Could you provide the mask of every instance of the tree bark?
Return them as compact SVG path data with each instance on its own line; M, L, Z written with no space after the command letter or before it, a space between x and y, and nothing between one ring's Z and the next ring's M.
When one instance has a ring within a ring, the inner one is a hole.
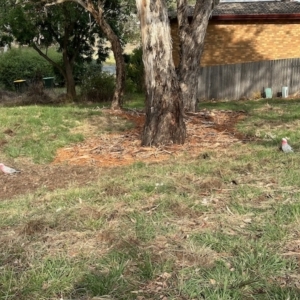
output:
M67 99L70 100L74 100L76 97L76 93L75 82L73 74L73 66L69 60L68 56L67 55L64 50L63 55L63 59L65 68L64 77L66 82L67 94Z
M198 102L197 95L200 61L204 46L204 41L209 20L214 5L218 3L218 1L210 0L197 0L194 10L192 21L189 23L187 10L188 6L187 0L177 0L177 14L179 31L180 47L180 62L178 70L178 75L183 98L184 108L187 111L196 111Z
M118 37L117 36L109 26L106 33L103 28L102 30L106 34L108 39L111 43L114 56L116 63L116 86L111 106L112 109L118 109L122 108L125 88L125 64L123 54L123 50ZM105 22L107 25L109 24Z
M138 9L141 27L141 32L143 52L143 60L145 69L146 87L146 118L142 136L142 145L147 146L173 143L178 144L184 143L186 135L186 128L183 119L183 106L181 93L172 56L172 47L169 22L165 0L136 0L137 9Z

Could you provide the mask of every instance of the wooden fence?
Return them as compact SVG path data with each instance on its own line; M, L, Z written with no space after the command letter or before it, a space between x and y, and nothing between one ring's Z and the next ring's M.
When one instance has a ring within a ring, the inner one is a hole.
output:
M290 95L300 92L300 58L293 59L290 59L263 61L247 63L202 67L199 69L198 100L227 99L236 100L246 98L253 98L263 92L265 88L272 88L273 96L277 97L277 93L281 92L283 86L287 86L289 95Z

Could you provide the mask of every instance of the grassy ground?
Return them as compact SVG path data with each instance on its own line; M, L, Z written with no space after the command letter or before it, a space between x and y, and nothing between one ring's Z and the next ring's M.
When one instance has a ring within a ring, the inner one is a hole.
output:
M21 157L29 157L34 163L46 163L52 161L57 149L71 143L79 142L92 135L97 135L105 131L124 130L133 125L117 120L112 120L107 116L103 115L102 110L96 105L88 107L80 107L72 105L66 106L35 106L17 106L5 108L1 108L0 141L1 150L0 159L6 157L16 158Z
M50 191L42 189L35 193L0 202L0 299L109 299L300 299L299 255L300 241L300 190L299 153L287 155L277 150L281 137L287 136L295 149L299 149L300 125L298 117L300 112L300 100L271 100L263 101L212 103L201 104L201 108L243 110L248 112L248 117L238 125L240 132L259 138L256 142L231 146L226 153L210 152L208 156L192 159L187 155L184 159L155 164L136 163L130 166L103 170L102 175L86 186ZM63 142L59 146L82 139L82 135L73 133L78 122L94 118L102 112L89 108L62 107L58 108L42 107L10 108L1 108L0 134L9 127L14 133L6 142L3 156L14 156L15 152L8 149L22 149L22 154L39 162L45 160L40 157L51 157L45 148L53 149L57 147L55 139L44 139L44 135L63 137ZM25 136L34 137L40 155L36 156L28 145L24 142Z

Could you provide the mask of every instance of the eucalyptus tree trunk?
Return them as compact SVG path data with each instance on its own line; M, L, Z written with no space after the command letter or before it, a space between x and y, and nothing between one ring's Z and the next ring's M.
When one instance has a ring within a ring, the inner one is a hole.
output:
M194 15L190 23L188 19L188 0L177 0L177 15L179 32L180 46L180 62L178 72L179 80L183 98L184 108L187 111L196 111L198 102L197 95L200 61L204 46L204 41L208 24L214 5L220 1L210 0L197 0L196 4L194 8Z
M146 99L146 118L142 136L142 145L146 146L166 144L174 143L179 144L184 143L186 135L186 128L183 119L183 106L181 93L172 56L172 47L169 22L165 0L136 0L140 21L143 52L143 59L145 71Z

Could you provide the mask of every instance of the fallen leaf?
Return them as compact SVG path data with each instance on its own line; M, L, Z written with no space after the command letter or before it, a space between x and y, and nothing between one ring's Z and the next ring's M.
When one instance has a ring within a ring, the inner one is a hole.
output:
M247 224L248 224L252 223L252 219L250 218L246 218L248 219L244 219L243 222Z

